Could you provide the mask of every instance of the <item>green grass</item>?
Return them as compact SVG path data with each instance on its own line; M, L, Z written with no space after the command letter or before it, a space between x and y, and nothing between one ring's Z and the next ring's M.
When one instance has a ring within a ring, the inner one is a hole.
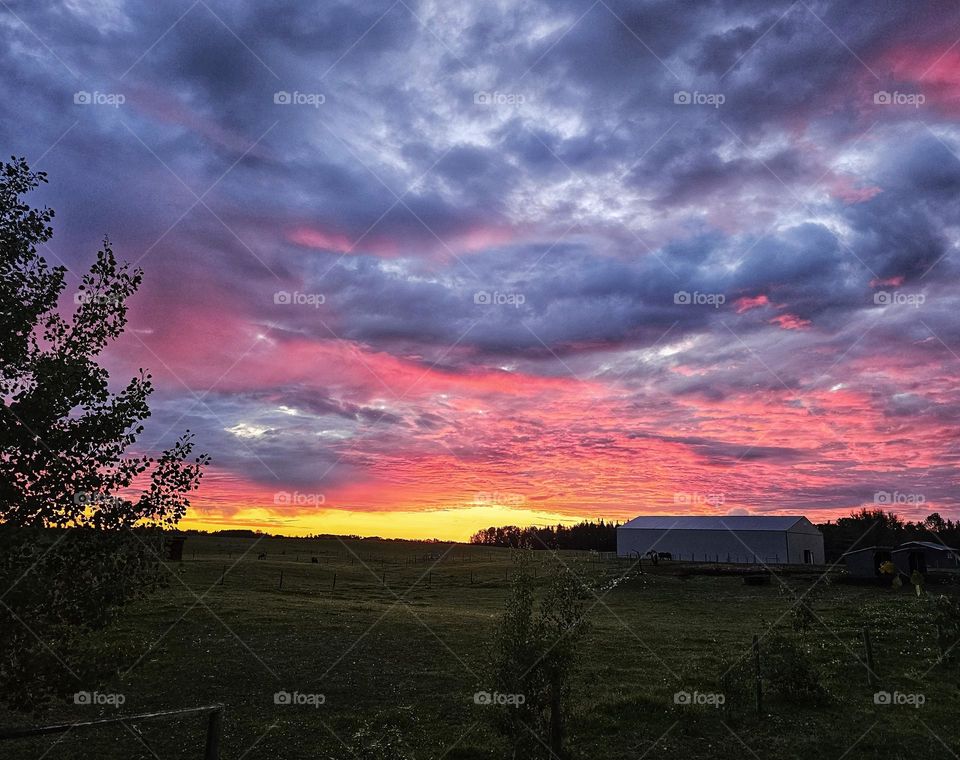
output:
M103 684L77 683L77 690L124 694L127 702L119 709L58 703L36 717L1 714L3 725L28 725L216 703L226 705L222 758L351 758L343 745L363 723L399 725L419 758L499 758L509 756L488 723L489 709L473 704L473 693L485 688L482 659L508 589L509 551L490 548L372 541L219 539L191 536L165 590L132 606L98 640L106 650L117 649L117 675ZM813 608L822 622L805 636L828 692L821 704L804 704L767 694L763 714L673 705L678 690L716 692L720 674L739 659L749 666L751 636L764 636L776 622L789 629L792 600L816 579L816 574L790 574L768 586L750 587L734 576L678 575L679 564L664 563L617 586L591 608L591 629L577 674L569 745L573 758L628 758L672 756L684 758L951 758L959 747L957 669L936 665L936 635L912 592L833 584L817 595ZM0 745L0 757L202 758L204 731L200 718L138 725L153 754L124 726ZM562 552L558 558L598 586L618 576L629 566L622 562L594 562L587 553ZM876 688L867 684L860 630L869 624L882 683ZM877 688L925 695L923 708L874 705ZM326 702L321 707L274 705L275 692L323 693ZM538 551L537 576L541 584L556 558ZM935 590L957 594L955 585Z

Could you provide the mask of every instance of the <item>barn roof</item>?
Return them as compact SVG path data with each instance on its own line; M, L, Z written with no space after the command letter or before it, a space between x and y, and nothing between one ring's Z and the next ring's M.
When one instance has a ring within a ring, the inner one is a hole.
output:
M750 516L738 515L696 516L683 515L679 516L639 516L623 524L620 529L691 530L741 531L787 531L805 518L801 515L785 516Z
M865 552L892 552L892 546L871 546L857 549L853 549L843 553L840 557L844 557Z
M945 545L932 542L922 541L910 541L902 544L893 550L895 552L906 550L917 547L921 547L930 550L942 552L955 553L958 551L951 547Z

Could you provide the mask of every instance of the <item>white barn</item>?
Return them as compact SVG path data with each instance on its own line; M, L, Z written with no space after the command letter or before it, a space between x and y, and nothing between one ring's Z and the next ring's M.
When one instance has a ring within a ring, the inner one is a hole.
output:
M669 554L676 560L735 563L796 564L825 564L823 535L805 516L756 516L724 515L720 516L642 516L634 518L617 528L617 552L620 557L644 556L651 551Z

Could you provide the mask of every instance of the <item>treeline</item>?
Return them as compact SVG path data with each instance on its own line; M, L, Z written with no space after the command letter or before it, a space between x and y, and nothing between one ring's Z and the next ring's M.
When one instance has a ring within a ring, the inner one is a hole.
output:
M943 544L955 548L960 548L960 521L945 519L938 513L933 513L923 520L914 522L906 521L894 512L864 508L844 518L818 525L824 537L826 559L833 562L846 551L874 546L892 546L909 541L926 541Z
M191 528L177 531L190 536L207 536L223 538L263 538L296 540L307 539L334 539L356 541L406 543L427 544L442 544L459 543L455 541L447 541L435 538L414 539L400 538L385 538L378 536L362 536L354 534L330 534L324 533L308 534L301 536L291 536L249 529L220 529L212 531Z
M512 525L482 529L474 534L470 540L470 544L516 548L547 549L571 549L605 551L616 551L616 529L619 524L614 522L606 522L602 519L596 522L585 521L569 526L561 524L541 527L536 526L522 527Z

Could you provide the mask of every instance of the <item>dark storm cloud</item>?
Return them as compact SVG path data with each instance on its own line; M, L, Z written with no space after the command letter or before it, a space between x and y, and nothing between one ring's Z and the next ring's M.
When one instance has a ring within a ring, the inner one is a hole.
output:
M937 103L926 75L950 46L960 11L955 3L803 3L720 0L697 4L569 1L478 4L311 3L289 0L267 6L103 1L96 5L14 2L0 14L9 42L0 49L0 143L49 171L52 183L40 196L59 212L50 252L77 270L108 232L121 256L144 265L148 277L133 322L177 347L193 316L268 334L280 346L338 339L457 377L504 363L534 374L614 378L639 395L646 380L670 398L642 401L671 419L683 416L676 401L721 403L748 394L799 394L843 385L840 368L873 363L878 375L898 348L912 361L937 364L960 339L954 294L960 144L949 100ZM172 384L154 422L173 424L186 406L191 423L231 456L225 466L307 484L329 467L345 483L360 464L348 441L372 423L396 436L443 429L449 420L433 411L384 410L339 388L308 389L268 380L264 389L212 396L204 407ZM899 381L871 376L852 383L894 422L913 414L941 422L956 418L956 403L923 396L898 364ZM705 436L663 436L720 466L742 460L788 464L803 456L799 448L734 443ZM875 90L930 91L929 109L887 108L872 102ZM887 309L873 299L880 288L927 297L922 310ZM274 301L276 291L324 294L323 309L292 309ZM124 95L120 107L74 104L77 92ZM674 102L680 91L724 97L718 106ZM500 450L461 442L453 447L470 458L493 459ZM715 299L706 303L677 302L681 293ZM276 102L282 92L303 96L303 103ZM615 446L599 433L588 447Z

